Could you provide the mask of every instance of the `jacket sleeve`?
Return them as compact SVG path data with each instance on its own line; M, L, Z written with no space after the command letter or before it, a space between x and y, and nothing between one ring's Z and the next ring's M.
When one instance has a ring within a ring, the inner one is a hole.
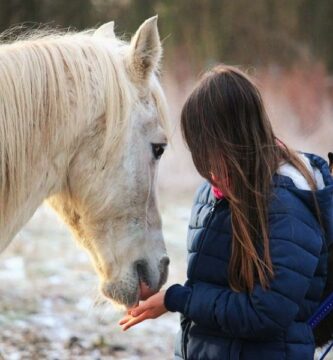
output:
M309 287L317 266L323 242L322 234L318 230L299 219L289 214L274 215L274 221L272 225L272 236L270 236L270 250L275 276L270 282L270 287L265 290L257 283L251 293L235 292L229 288L216 286L210 283L198 282L190 286L173 285L167 290L165 298L165 305L168 310L181 312L193 321L203 326L225 332L236 337L251 337L261 335L268 335L278 332L287 328L295 318ZM283 232L278 230L283 228Z

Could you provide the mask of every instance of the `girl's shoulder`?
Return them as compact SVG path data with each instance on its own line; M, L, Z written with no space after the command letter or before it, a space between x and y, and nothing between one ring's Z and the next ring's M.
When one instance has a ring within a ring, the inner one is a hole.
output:
M300 173L288 164L282 165L272 179L274 185L269 210L270 215L282 213L306 224L315 229L324 229L326 234L326 238L329 244L333 243L333 179L331 175L328 163L318 155L305 153L300 153L300 156L316 183L317 189L313 192Z
M212 205L215 201L216 200L212 191L212 187L210 183L208 181L204 181L198 188L195 193L194 200L194 202L193 200L194 205L199 204L204 205L209 204L207 205Z

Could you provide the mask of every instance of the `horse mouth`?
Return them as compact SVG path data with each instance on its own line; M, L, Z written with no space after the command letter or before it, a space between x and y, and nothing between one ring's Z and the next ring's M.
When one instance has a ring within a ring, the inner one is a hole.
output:
M145 282L140 280L139 283L139 301L143 301L146 300L157 292L150 288Z
M146 261L142 260L135 262L135 267L138 277L138 290L137 288L138 296L138 302L141 301L147 300L150 296L154 295L158 290L158 287L156 290L152 285L151 280L149 274L148 265Z
M158 270L159 276L153 275L146 260L140 260L135 262L132 268L133 281L129 282L121 280L117 282L106 282L102 285L101 290L105 297L129 309L138 305L140 301L146 300L153 295L157 293L166 280L168 272L168 265L169 261L167 257L166 257L161 260Z

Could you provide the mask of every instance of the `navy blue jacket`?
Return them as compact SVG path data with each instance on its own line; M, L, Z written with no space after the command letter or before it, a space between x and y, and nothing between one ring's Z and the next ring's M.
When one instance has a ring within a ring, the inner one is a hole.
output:
M188 279L184 286L177 284L170 287L166 292L165 305L169 311L176 311L182 313L182 328L176 344L176 358L192 360L262 360L280 360L284 359L297 360L313 360L315 347L312 330L306 322L318 306L326 282L327 264L327 247L333 240L333 180L326 161L316 155L306 154L313 167L320 170L324 184L324 188L315 192L321 213L324 230L319 224L315 215L313 196L312 191L298 189L290 177L275 174L273 180L273 195L269 207L269 224L270 252L275 274L268 290L264 290L258 283L251 294L232 291L228 284L228 266L231 250L231 222L228 201L223 199L216 202L209 184L205 183L198 191L192 211L188 234Z

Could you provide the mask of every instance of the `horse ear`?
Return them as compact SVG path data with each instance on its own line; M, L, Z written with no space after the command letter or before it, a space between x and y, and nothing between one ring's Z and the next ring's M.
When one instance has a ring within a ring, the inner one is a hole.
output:
M102 25L94 31L94 36L99 36L111 38L115 38L116 37L114 31L114 21L112 21Z
M130 73L135 81L143 81L147 80L152 72L157 69L162 53L162 49L157 24L158 15L146 20L139 28L131 41L128 62Z

